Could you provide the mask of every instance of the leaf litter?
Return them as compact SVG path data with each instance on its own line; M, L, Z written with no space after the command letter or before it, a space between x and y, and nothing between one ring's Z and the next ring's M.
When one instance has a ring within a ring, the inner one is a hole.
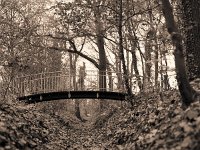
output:
M180 150L189 150L193 149L196 150L200 149L200 104L198 100L185 110L181 106L179 93L175 91L170 91L164 93L161 99L159 94L155 93L137 96L134 102L134 109L132 110L125 106L122 108L117 108L111 109L103 115L99 115L95 122L87 122L83 123L76 118L72 114L68 113L65 118L59 115L41 111L35 106L30 107L30 105L22 104L17 104L13 105L4 103L0 105L0 150L6 149L10 150L17 149L34 149L38 150L42 149L53 150L71 149L108 150L112 149L115 150L136 150L151 149L153 150L158 149L163 150L167 149Z

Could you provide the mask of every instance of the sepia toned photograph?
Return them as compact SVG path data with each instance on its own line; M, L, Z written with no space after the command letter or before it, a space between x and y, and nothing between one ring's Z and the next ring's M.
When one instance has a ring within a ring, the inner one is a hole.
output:
M0 0L0 150L200 150L200 0Z

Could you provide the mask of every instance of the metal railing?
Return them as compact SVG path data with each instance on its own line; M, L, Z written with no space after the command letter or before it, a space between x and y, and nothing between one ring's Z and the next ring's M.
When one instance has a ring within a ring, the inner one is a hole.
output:
M17 77L14 78L11 83L11 89L13 93L14 94L19 97L22 96L26 96L34 94L45 93L53 92L66 91L100 91L102 90L112 92L123 92L125 91L123 86L120 89L118 85L124 85L122 84L124 83L119 83L116 73L113 72L108 75L107 71L103 76L100 76L98 71L88 70L86 70L84 75L78 74L79 75L74 75L70 74L70 70L69 72L47 72L36 74ZM102 82L101 85L106 85L106 87L100 87L100 82Z

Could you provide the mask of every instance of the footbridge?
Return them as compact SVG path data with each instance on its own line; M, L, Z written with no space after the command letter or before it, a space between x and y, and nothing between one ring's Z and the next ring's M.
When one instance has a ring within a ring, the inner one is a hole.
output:
M32 103L46 101L64 99L105 99L120 100L124 100L126 96L124 85L122 81L122 75L112 72L102 72L91 70L87 70L81 71L81 70L76 74L75 72L69 71L46 72L35 74L13 77L11 84L13 94L17 95L17 99L21 101L25 101L29 103Z

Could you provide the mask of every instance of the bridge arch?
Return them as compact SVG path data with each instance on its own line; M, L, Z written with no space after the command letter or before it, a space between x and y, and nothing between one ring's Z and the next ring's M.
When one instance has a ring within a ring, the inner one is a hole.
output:
M49 100L67 99L103 99L124 100L126 96L125 87L124 89L123 83L119 83L117 76L117 74L113 72L109 72L109 77L107 72L105 73L106 83L106 87L101 88L99 85L99 76L98 71L90 70L85 70L84 74L80 71L78 75L74 75L70 74L70 71L66 72L61 71L53 72L45 72L37 74L28 75L15 77L12 81L11 85L13 94L17 95L18 100L26 100L31 103L32 102L51 101Z

